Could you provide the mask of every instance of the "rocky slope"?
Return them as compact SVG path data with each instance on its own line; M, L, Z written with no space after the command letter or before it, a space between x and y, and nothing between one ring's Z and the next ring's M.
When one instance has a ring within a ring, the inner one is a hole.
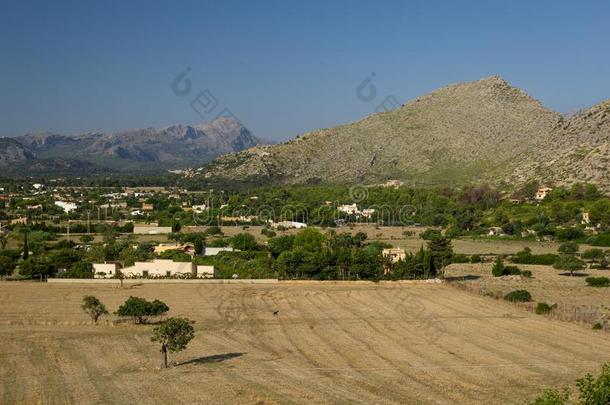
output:
M5 166L16 163L30 160L35 159L35 154L17 141L11 138L0 138L0 166L4 167Z
M539 102L496 75L479 81L450 85L413 100L393 111L375 114L355 123L311 132L279 145L259 147L221 157L202 169L207 177L290 183L343 182L362 182L369 183L391 179L399 179L411 183L457 183L477 181L491 181L503 178L517 169L526 157L534 155L539 144L561 121L560 115L543 107Z
M526 179L535 178L547 183L568 185L577 182L590 182L596 184L605 191L610 191L610 100L606 100L567 119L562 119L536 147L536 154L516 170L512 178L516 181L522 181Z

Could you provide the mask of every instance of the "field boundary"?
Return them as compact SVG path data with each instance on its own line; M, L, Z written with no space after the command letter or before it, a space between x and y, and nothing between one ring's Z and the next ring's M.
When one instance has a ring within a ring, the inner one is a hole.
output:
M366 280L290 280L268 279L124 279L122 283L131 285L136 284L268 284L291 285L387 285L410 284L436 284L443 283L443 280L438 279L422 280L395 280L397 281L383 280L378 282ZM120 284L120 281L116 279L80 279L58 278L49 278L46 282L54 284Z

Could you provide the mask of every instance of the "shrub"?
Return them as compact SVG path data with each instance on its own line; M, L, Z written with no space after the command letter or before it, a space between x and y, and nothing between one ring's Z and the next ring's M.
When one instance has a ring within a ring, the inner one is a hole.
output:
M592 327L593 330L601 330L603 329L603 325L599 322L596 322Z
M528 246L510 259L511 262L517 264L547 265L553 265L558 258L558 255L552 254L543 254L535 255L531 253L531 250Z
M532 272L529 270L524 270L520 272L523 277L530 278L532 277Z
M467 255L461 254L455 254L452 259L452 263L469 263L470 261L470 260Z
M504 275L521 275L522 273L518 266L505 266L504 269Z
M471 256L470 261L472 263L481 263L482 261L482 259L480 255L476 254Z
M551 312L555 307L557 305L550 305L544 302L538 302L535 308L535 313L538 314L547 314Z
M495 277L503 276L505 267L502 258L498 256L492 268L492 275Z
M509 293L504 296L504 299L511 302L531 302L532 300L531 294L526 290L516 290Z
M610 279L607 277L587 277L586 280L587 284L592 287L606 287L610 286Z
M427 230L423 232L420 234L420 238L426 240L430 240L435 237L439 237L443 235L441 233L439 230L433 229L427 229Z
M277 235L275 231L272 230L267 228L263 228L262 230L261 228L261 234L269 238L272 238L276 236Z
M166 304L159 300L155 300L150 302L142 298L130 296L123 305L121 305L115 313L120 316L132 317L137 325L138 324L146 323L148 317L155 316L159 316L169 311L169 308Z

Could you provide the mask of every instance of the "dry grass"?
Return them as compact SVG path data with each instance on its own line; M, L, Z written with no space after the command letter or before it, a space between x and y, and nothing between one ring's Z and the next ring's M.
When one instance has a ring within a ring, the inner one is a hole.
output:
M602 362L610 360L610 341L604 333L537 316L510 304L465 292L445 285L373 285L144 285L121 289L111 285L75 284L0 283L0 403L363 403L521 403L546 387L570 383L584 372L597 370ZM161 299L171 305L171 316L188 316L196 321L196 337L187 350L170 358L181 366L159 371L159 350L149 339L151 326L105 323L94 327L79 307L83 294L95 294L113 310L130 295Z
M532 311L536 302L544 302L558 305L549 316L563 320L570 321L582 322L590 325L599 322L610 330L610 325L606 324L610 315L610 288L599 288L589 287L585 280L587 275L598 277L603 276L610 277L610 271L588 269L573 277L565 274L549 266L517 265L523 270L531 270L533 278L511 277L492 277L491 272L492 263L483 263L479 264L453 264L448 271L448 275L455 277L472 276L481 278L457 283L468 290L484 295L501 298L508 292L519 289L525 289L531 293L534 303L525 306Z

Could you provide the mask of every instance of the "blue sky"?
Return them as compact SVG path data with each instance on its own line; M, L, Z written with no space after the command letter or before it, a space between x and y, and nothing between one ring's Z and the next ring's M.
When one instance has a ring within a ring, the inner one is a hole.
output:
M11 136L33 131L50 130L66 134L201 122L212 119L226 107L259 136L278 140L290 138L302 132L353 121L373 112L382 99L390 95L402 102L449 83L472 80L498 74L543 102L546 106L562 112L590 106L610 97L610 1L433 1L187 1L3 1L0 16L0 136ZM377 96L367 103L355 96L358 85L373 72ZM217 106L197 114L189 105L205 89L215 98ZM172 80L188 66L191 91L181 97L172 91Z

